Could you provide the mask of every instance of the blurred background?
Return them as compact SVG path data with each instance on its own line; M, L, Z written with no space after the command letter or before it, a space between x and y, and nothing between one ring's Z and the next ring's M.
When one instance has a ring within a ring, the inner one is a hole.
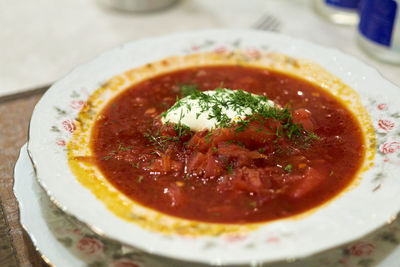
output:
M360 0L180 0L60 0L12 1L0 0L0 63L0 97L51 83L65 75L74 67L93 58L103 51L125 42L133 41L142 38L182 31L216 28L256 28L263 19L274 25L267 25L266 29L308 40L325 46L334 47L359 58L378 69L386 78L400 85L400 68L377 60L366 53L358 43L358 15L345 16L353 11L352 6L359 5ZM367 0L371 2L396 2L393 0ZM400 32L399 17L397 15L397 26L394 31ZM400 52L400 33L397 37L397 48ZM366 25L380 31L375 20L374 25ZM377 14L366 14L372 17ZM334 19L338 23L331 23Z

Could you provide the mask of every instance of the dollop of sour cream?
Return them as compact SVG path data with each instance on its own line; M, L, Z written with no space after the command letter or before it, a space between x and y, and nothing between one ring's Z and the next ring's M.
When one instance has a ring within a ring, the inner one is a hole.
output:
M210 130L232 124L238 121L242 120L251 115L256 110L263 107L269 108L275 106L274 102L263 96L252 94L248 92L240 90L233 90L222 88L219 89L194 93L179 100L168 110L163 114L161 120L163 124L172 123L184 125L188 127L193 131Z

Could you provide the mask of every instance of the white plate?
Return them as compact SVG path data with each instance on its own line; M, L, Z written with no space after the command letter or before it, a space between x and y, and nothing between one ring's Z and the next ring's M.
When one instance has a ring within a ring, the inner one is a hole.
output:
M38 180L50 197L66 212L73 215L99 234L109 237L151 253L188 261L216 264L256 263L303 257L356 239L395 219L400 208L400 183L397 177L400 161L397 156L400 149L399 126L400 109L396 102L400 95L400 89L384 79L373 69L354 58L333 49L324 48L305 41L271 33L243 30L213 30L178 34L143 40L123 45L103 54L94 60L76 69L51 87L37 105L32 116L28 149L36 169ZM79 183L72 174L67 164L65 145L75 127L73 121L81 105L91 93L111 77L128 70L173 55L182 55L196 51L214 51L222 46L226 49L239 48L248 48L278 52L297 58L305 58L317 63L357 91L377 128L377 148L379 152L374 159L374 166L364 173L362 181L356 188L343 194L332 202L308 216L295 220L280 220L269 223L246 235L233 237L227 236L187 238L177 235L166 235L146 230L114 215L88 190Z
M127 264L121 266L141 266L162 267L193 266L193 264L186 264L153 257L128 247L123 246L117 242L100 237L86 227L77 222L56 207L37 183L25 144L21 149L20 155L15 167L15 175L14 192L19 203L20 217L21 223L27 231L34 244L47 263L60 267L81 266L87 266L96 262L101 266L113 266L118 267L119 262ZM367 262L371 265L383 267L394 267L400 260L400 247L398 243L400 239L400 218L392 224L384 227L364 238L347 245L333 249L293 263L282 263L263 265L268 267L321 266L334 266L341 263L350 266L355 266L361 262Z

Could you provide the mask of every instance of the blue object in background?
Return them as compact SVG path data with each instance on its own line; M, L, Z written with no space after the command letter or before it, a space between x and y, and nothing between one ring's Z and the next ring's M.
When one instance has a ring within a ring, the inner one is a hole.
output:
M329 5L336 7L351 9L358 9L358 8L360 1L361 0L325 0L325 2L328 6Z
M377 43L386 46L390 47L393 38L393 32L397 9L398 9L396 1L391 0L365 0L361 2L360 9L360 16L359 31L364 37Z

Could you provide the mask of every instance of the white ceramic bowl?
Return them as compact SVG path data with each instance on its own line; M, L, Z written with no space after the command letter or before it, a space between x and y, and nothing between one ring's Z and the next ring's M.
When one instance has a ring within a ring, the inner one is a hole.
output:
M92 61L77 68L61 80L54 84L38 103L33 114L30 127L28 149L34 165L39 182L53 201L66 212L74 216L98 233L149 252L182 260L212 264L234 264L267 262L304 257L317 252L358 238L379 227L392 221L398 213L400 206L400 182L396 175L400 169L400 119L400 109L396 102L400 95L400 89L382 78L376 71L355 58L344 54L337 50L326 48L304 41L273 33L245 30L212 30L196 32L183 33L132 42L116 48L101 55ZM74 120L85 100L107 80L130 69L171 56L184 55L196 52L221 51L221 50L249 49L266 52L278 52L296 58L304 58L317 63L351 87L359 94L362 102L376 128L377 143L372 149L378 150L373 160L374 165L365 172L358 184L311 214L293 220L289 219L273 221L245 234L209 236L190 238L176 234L165 234L147 230L140 226L117 217L85 187L78 182L68 165L66 144L75 128Z

